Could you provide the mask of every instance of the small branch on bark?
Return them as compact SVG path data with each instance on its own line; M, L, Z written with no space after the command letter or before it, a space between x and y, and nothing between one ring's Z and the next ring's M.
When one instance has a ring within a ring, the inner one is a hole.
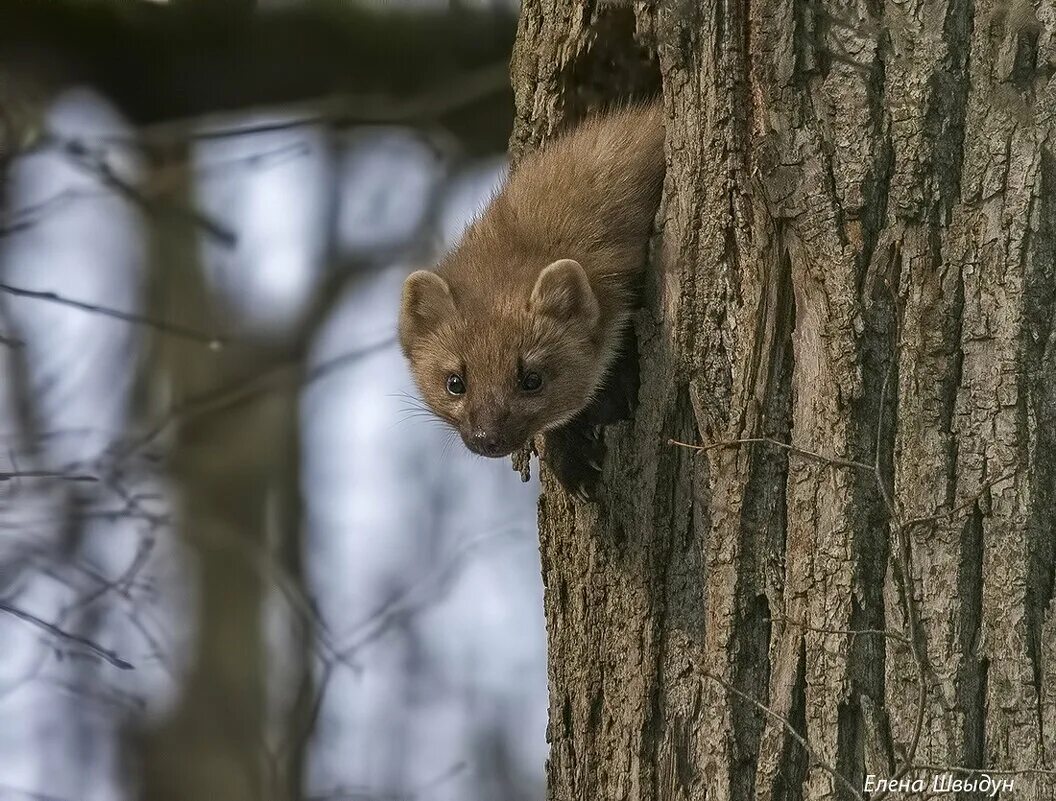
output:
M714 673L704 670L701 675L714 681L732 693L751 704L768 716L780 723L793 738L815 763L819 767L832 776L850 792L854 798L860 801L864 801L863 797L856 787L833 766L825 762L787 719L766 705L735 687Z
M668 444L682 447L702 452L726 448L735 448L747 444L766 444L783 449L791 453L816 462L834 466L868 470L873 470L872 466L864 463L829 456L811 451L767 437L750 437L723 441L702 445L695 445L672 439L668 439Z
M973 497L944 513L903 521L897 511L895 503L884 479L880 461L883 419L877 425L873 464L830 456L767 437L747 437L699 445L669 439L668 444L693 450L699 453L751 444L764 444L779 448L805 459L835 467L863 470L872 475L889 518L896 545L895 566L902 589L902 600L906 618L906 633L899 633L884 629L866 630L830 629L812 626L800 621L774 616L773 620L784 620L804 630L852 636L869 634L886 637L909 645L918 677L918 700L911 739L903 763L892 778L897 781L913 770L923 768L914 762L922 734L927 698L926 646L912 583L912 556L908 533L913 526L948 520L976 504L992 486L1015 475L1015 468L983 484ZM831 767L820 762L803 737L784 719L757 700L749 697L714 674L704 672L707 676L779 720L796 740L818 764L836 777L861 798L848 781ZM889 370L882 385L879 402L882 417L890 376ZM883 789L872 801L882 801L890 792Z
M886 629L849 629L829 628L812 626L800 621L784 615L773 615L769 620L776 622L786 623L806 631L821 633L851 636L852 638L858 636L881 636L909 644L909 639L904 634Z

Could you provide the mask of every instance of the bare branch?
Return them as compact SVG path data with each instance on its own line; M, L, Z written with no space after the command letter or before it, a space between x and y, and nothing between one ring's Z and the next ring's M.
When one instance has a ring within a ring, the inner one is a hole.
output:
M143 315L70 298L51 291L40 291L27 289L0 282L0 292L16 297L26 298L44 301L133 324L150 328L165 334L202 343L215 350L227 345L230 340L224 337L206 333L193 328Z
M303 386L307 386L360 359L395 344L395 336L388 336L378 341L335 356L318 364L301 376L299 360L295 359L272 366L249 378L227 386L190 397L176 404L147 431L119 450L119 459L123 459L144 448L159 437L171 426L181 421L220 411L235 406L283 384L300 378Z
M231 250L237 245L238 235L224 224L211 218L199 210L148 196L132 183L118 174L106 158L105 150L93 149L80 140L62 138L49 133L45 139L55 146L75 164L101 180L104 184L148 213L157 214L166 213L202 230L219 244Z
M0 601L0 610L36 627L59 639L77 646L99 657L110 664L122 670L130 670L135 669L133 665L120 657L114 652L101 646L86 638L66 631L26 611L10 605L4 601Z
M0 783L0 789L5 795L9 795L14 798L28 799L28 801L71 801L64 798L22 789L4 783Z
M5 213L0 213L0 238L27 230L39 224L47 214L60 211L75 201L103 198L111 195L114 189L104 186L99 188L66 188L43 200ZM214 161L197 166L192 172L197 180L206 180L235 169L258 170L270 169L306 155L311 151L306 142L294 142L271 149ZM134 186L135 190L147 200L154 201L158 196L184 180L190 169L184 161L176 160L174 166L154 170L145 183Z
M101 479L94 475L73 473L62 471L36 470L17 471L0 471L0 482L25 479L57 479L74 482L97 482Z
M106 144L116 144L136 147L145 144L166 145L175 141L196 141L221 139L321 125L344 127L355 125L404 124L429 121L509 89L509 66L505 60L471 72L459 80L431 87L411 98L399 98L384 94L344 95L298 104L290 116L290 106L284 106L276 112L283 115L284 119L256 124L237 124L230 121L233 115L222 115L165 123L142 129L136 138L108 137L98 140ZM237 116L244 118L248 112L242 111Z

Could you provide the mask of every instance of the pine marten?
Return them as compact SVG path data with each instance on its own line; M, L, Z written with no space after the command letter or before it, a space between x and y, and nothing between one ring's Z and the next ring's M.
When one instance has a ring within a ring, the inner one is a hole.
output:
M544 434L542 457L567 489L590 498L600 471L600 440L597 433L599 397L611 379L610 373L621 349L635 307L653 221L659 203L665 169L662 106L654 104L627 108L590 119L523 159L458 245L433 271L417 270L406 279L402 294L398 337L420 393L431 410L459 433L469 450L486 457L505 457Z

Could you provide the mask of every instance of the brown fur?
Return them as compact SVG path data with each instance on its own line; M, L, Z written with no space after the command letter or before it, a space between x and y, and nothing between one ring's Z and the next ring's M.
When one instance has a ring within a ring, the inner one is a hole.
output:
M535 434L566 424L590 403L611 366L634 305L649 234L660 196L664 172L663 129L659 105L625 109L589 120L523 160L482 215L434 272L416 271L405 282L400 318L400 341L423 399L439 417L455 427L473 450L485 434L491 443L485 455L504 455L526 444ZM535 393L523 391L519 378L531 370L541 374L544 385ZM450 395L445 384L453 373L465 379L465 394Z

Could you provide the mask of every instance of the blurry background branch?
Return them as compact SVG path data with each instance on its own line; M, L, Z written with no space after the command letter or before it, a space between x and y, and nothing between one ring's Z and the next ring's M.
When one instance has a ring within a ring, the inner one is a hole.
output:
M102 659L113 666L123 670L130 670L135 667L111 650L107 649L84 637L65 631L59 627L32 614L0 600L0 612L6 613L40 629L50 635L61 640L75 645Z
M123 321L131 324L149 327L165 334L177 336L214 347L221 347L226 341L224 337L202 331L180 324L154 318L144 315L112 308L67 297L55 292L31 290L0 282L0 292L11 296L39 300Z
M165 129L160 123L234 110L325 100L300 114L307 119L345 124L432 120L444 123L472 152L489 152L509 135L509 117L495 111L508 108L511 100L505 66L517 21L508 7L436 9L373 8L342 0L316 0L249 15L228 2L154 5L144 3L13 0L0 11L0 60L39 65L35 80L51 88L72 79L97 85L138 126L159 126L146 139L160 142L191 130L184 122ZM0 95L0 106L8 114L28 114ZM11 126L23 132L36 127L27 121Z
M114 796L183 799L400 798L525 801L540 797L545 703L533 492L507 471L451 456L436 431L402 425L397 397L411 389L392 336L399 281L410 265L435 256L502 174L511 115L507 63L516 21L510 7L368 7L347 1L15 0L0 4L0 165L7 172L0 225L0 438L11 447L0 473L0 636L14 644L0 660L0 717L22 713L41 731L12 745L0 739L0 783L27 797L77 798L83 786ZM44 736L61 720L64 740Z

